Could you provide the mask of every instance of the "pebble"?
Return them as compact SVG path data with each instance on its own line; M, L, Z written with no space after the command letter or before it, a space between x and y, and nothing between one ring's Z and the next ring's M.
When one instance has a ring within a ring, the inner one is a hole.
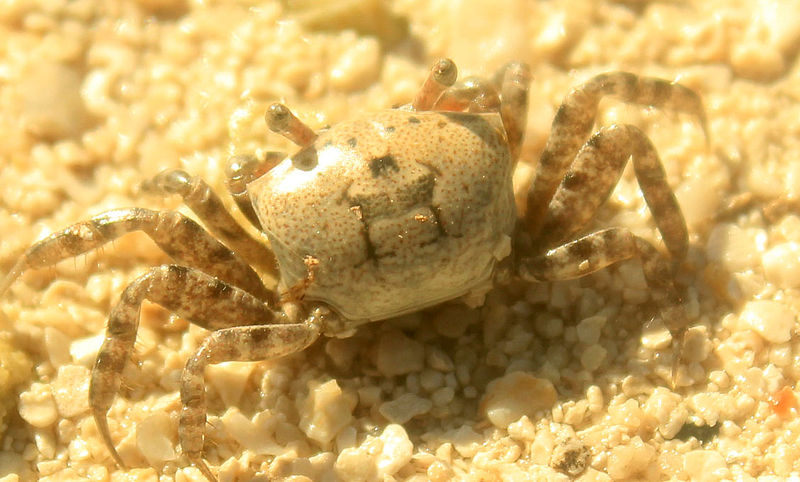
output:
M434 405L438 407L443 407L447 405L453 401L455 393L454 389L450 387L442 387L437 390L431 395L431 400Z
M733 406L733 400L731 396L725 394L701 392L693 395L687 399L687 405L692 412L698 417L708 426L714 426L719 422L723 411L729 412Z
M75 417L89 411L88 399L90 371L85 367L77 365L64 365L59 368L55 379L52 384L53 390L53 394L58 411L61 416L65 418Z
M587 389L586 394L586 398L588 402L588 410L593 413L597 413L601 411L604 405L604 398L602 390L596 385L590 385Z
M667 439L672 439L682 427L688 415L688 411L680 404L681 400L681 396L663 387L656 387L644 404L642 408L645 414L651 417L657 421L659 432Z
M388 424L380 437L383 446L381 452L378 456L376 461L377 469L379 478L384 479L393 475L410 461L414 447L405 430L401 425L395 424Z
M212 365L206 367L206 379L217 391L226 406L234 406L238 404L243 394L250 376L256 366L251 362L226 362Z
M586 348L581 355L581 364L587 371L594 371L600 367L607 355L607 350L600 345L595 344Z
M523 416L517 421L510 424L507 428L509 436L515 439L525 441L531 441L534 439L536 432L535 426L527 416Z
M541 411L550 410L557 398L557 393L552 383L548 380L535 377L527 373L516 371L494 380L488 384L481 405L482 411L492 424L499 428L506 428L510 424L517 421L523 416L527 416L532 419L536 419L536 414Z
M450 357L440 349L434 348L428 351L426 358L427 364L433 369L442 372L451 372L455 369L454 363Z
M743 309L739 316L740 326L746 329L752 329L766 340L772 343L784 343L790 340L792 332L796 325L797 320L795 315L790 308L783 304L775 301L763 300L749 301Z
M139 450L151 466L157 466L166 461L174 460L178 457L171 440L176 431L177 427L167 412L157 412L152 415L137 423L136 432L136 443Z
M55 368L70 363L71 359L69 351L70 343L70 338L59 330L51 327L46 327L45 330L44 343L50 362Z
M255 414L251 420L244 416L237 408L233 407L227 410L221 419L226 431L241 445L256 454L271 455L279 455L284 452L284 448L277 444L273 436L278 419L269 411L263 411Z
M472 457L479 451L484 442L484 437L477 433L473 428L468 425L463 425L457 429L448 432L446 439L452 443L453 448L463 457L467 458Z
M431 410L433 403L432 401L418 396L412 393L406 393L393 400L382 403L379 408L379 412L385 417L392 422L400 424L404 423L416 416L424 414Z
M299 427L309 438L323 444L330 442L342 428L350 424L353 419L352 413L357 403L357 397L341 390L336 380L330 380L321 384L312 383L307 397L301 405Z
M605 316L601 316L597 315L584 319L578 324L576 328L578 340L582 343L589 345L595 344L599 339L603 327L606 323L607 320Z
M72 342L69 347L70 356L74 362L87 368L92 368L99 350L105 338L105 333L101 332L100 333L83 338L78 339Z
M428 479L433 482L446 482L454 480L455 474L453 470L448 465L441 461L435 460L428 468L426 472Z
M720 472L727 468L724 457L718 452L714 450L704 450L700 449L688 452L684 457L684 469L686 473L692 480L703 481L714 481L724 479L726 474Z
M710 233L706 246L706 250L709 261L719 263L730 272L737 272L755 268L760 264L761 256L766 239L766 233L761 230L750 228L742 228L732 224L718 224Z
M654 317L644 324L642 331L641 342L642 346L655 351L663 349L669 346L672 341L672 336L670 332L666 327L660 317Z
M345 449L340 452L334 465L334 470L339 480L345 480L355 482L359 482L371 480L375 480L376 478L374 463L374 458L368 453L360 447L350 448Z
M655 456L655 449L651 446L643 442L639 436L634 436L629 443L613 447L607 463L607 474L616 480L628 479L643 472L648 467Z
M776 245L767 251L762 258L762 263L766 279L777 286L784 289L795 289L800 287L800 243L792 241Z
M411 461L413 450L413 445L403 427L397 424L388 424L379 437L368 436L361 445L357 447L347 448L341 451L334 464L334 470L339 479L350 481L394 480L393 476Z
M32 383L30 388L22 393L19 398L19 402L18 411L23 420L35 427L42 428L48 427L56 421L58 414L54 398L49 384L39 383Z
M707 327L703 326L694 326L687 330L684 337L683 348L681 354L682 359L687 362L701 362L705 360L713 347Z
M426 369L420 373L419 381L421 388L428 392L432 392L441 387L444 383L444 377L441 372L429 369Z
M364 407L371 407L375 405L380 402L381 398L381 391L380 387L376 386L366 386L358 389L359 404Z
M424 366L425 351L422 344L408 337L399 330L387 330L382 333L378 342L376 366L381 373L387 377L421 371Z
M87 121L87 116L81 95L82 79L83 74L76 69L67 65L42 59L27 65L23 74L26 82L19 84L19 94L23 104L23 113L20 120L31 134L47 139L61 139L79 133Z

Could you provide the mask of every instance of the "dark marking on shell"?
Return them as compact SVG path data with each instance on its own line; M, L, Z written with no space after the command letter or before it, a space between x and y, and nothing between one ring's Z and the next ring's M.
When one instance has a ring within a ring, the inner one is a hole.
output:
M392 173L389 171L397 172L399 171L399 167L395 159L389 154L378 158L375 158L369 161L369 165L373 178L380 177L387 177Z

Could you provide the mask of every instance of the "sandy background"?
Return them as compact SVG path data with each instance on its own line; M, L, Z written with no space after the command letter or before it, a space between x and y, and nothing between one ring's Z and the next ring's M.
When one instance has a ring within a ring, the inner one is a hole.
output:
M6 0L0 4L0 271L6 272L27 245L55 230L113 207L178 208L179 200L142 195L140 182L170 166L201 176L224 195L224 167L230 153L293 148L285 139L266 131L262 114L270 101L282 100L315 129L364 112L409 102L434 58L452 56L463 74L487 74L511 59L531 63L534 78L526 139L517 178L529 179L558 104L569 89L598 72L620 69L678 80L702 94L711 131L708 146L694 118L605 101L598 123L630 122L645 130L658 148L689 225L691 252L676 272L693 324L690 344L674 390L670 383L669 335L659 322L648 322L653 310L638 262L625 263L579 281L531 285L518 283L493 292L480 311L450 305L367 327L348 340L321 340L306 352L272 362L223 365L207 371L210 414L204 455L222 480L436 480L721 480L778 480L800 476L800 423L797 406L800 353L797 319L800 308L800 76L800 7L794 1L665 1L396 0L201 2L183 1ZM126 368L123 390L108 415L113 439L131 469L119 471L101 442L87 406L88 377L109 311L126 284L148 267L168 261L144 235L132 234L95 253L23 276L0 301L0 384L5 414L0 455L0 480L204 480L177 449L178 377L184 362L206 333L150 305L144 306L135 361ZM620 225L659 242L630 168L594 226Z

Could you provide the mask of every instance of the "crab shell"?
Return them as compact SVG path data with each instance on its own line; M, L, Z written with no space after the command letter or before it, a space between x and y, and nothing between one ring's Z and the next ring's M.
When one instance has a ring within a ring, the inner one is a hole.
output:
M513 164L500 116L496 113L480 114L391 110L341 123L320 134L315 141L246 186L256 212L276 255L285 288L306 284L304 299L325 302L350 321L374 321L411 312L457 297L479 302L491 287L496 262L509 255L516 217L512 185Z

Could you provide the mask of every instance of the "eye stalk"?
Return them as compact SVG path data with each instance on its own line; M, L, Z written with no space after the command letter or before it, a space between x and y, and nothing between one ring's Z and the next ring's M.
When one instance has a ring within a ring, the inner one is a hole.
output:
M436 62L433 66L425 82L412 103L413 110L418 111L431 110L440 96L446 89L454 84L456 80L458 71L454 62L451 59L445 58Z
M301 147L308 147L313 143L317 135L310 127L301 121L284 105L280 103L273 103L268 107L265 117L268 126L272 131L285 137L294 143Z

